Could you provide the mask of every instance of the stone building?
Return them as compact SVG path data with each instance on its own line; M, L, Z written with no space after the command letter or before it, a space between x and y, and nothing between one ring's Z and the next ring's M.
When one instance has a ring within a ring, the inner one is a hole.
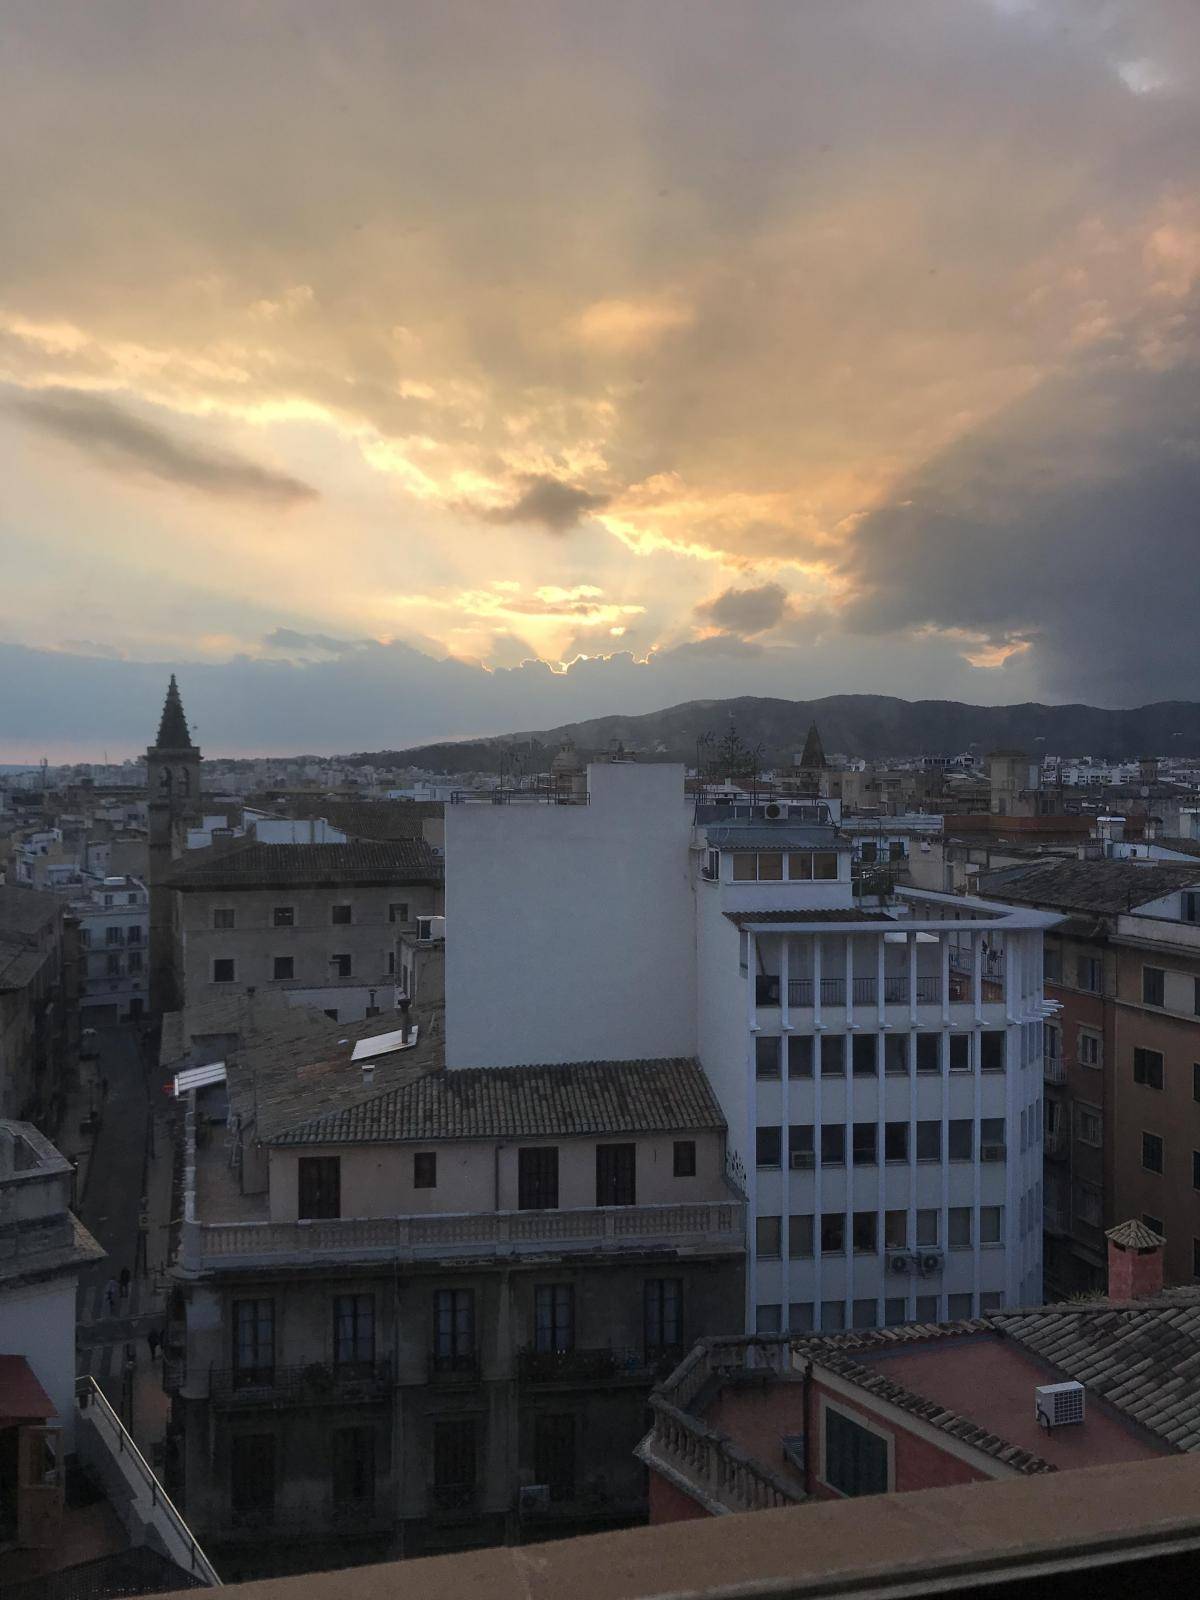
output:
M54 1132L64 1104L67 1071L78 1044L78 927L66 913L61 896L0 883L0 1116L25 1118L46 1132Z

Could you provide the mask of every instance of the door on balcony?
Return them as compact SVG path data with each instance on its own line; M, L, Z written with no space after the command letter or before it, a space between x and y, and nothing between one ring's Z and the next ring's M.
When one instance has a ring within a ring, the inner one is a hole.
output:
M537 1147L518 1150L518 1207L522 1210L556 1209L558 1205L558 1147Z
M597 1145L596 1156L596 1206L633 1206L636 1202L635 1157L636 1146L632 1143Z
M544 1354L568 1353L574 1346L574 1290L571 1284L536 1285L535 1292L535 1351Z
M434 1369L443 1372L471 1372L475 1365L474 1291L470 1289L448 1289L436 1291L434 1301L435 1324L434 1333Z
M576 1420L573 1414L541 1414L535 1417L534 1430L534 1482L548 1486L552 1502L570 1500L575 1492Z
M301 1220L320 1219L337 1219L340 1215L340 1157L301 1157L298 1162L298 1215Z
M230 1505L234 1524L244 1524L270 1520L274 1512L276 1489L276 1440L271 1434L234 1435L231 1440L230 1471Z
M233 1351L234 1387L249 1387L272 1384L274 1380L274 1304L271 1298L247 1298L234 1301Z
M335 1511L367 1512L374 1505L376 1470L375 1434L372 1429L364 1427L334 1429L332 1439L332 1498Z
M433 1509L445 1511L470 1509L475 1500L477 1476L477 1439L475 1418L441 1418L434 1423L432 1457L433 1479L431 1494Z
M644 1280L644 1340L646 1360L653 1364L669 1358L677 1358L682 1352L682 1280L677 1278L657 1278Z

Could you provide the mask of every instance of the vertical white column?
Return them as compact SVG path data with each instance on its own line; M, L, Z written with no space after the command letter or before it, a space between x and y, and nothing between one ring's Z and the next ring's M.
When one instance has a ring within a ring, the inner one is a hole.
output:
M822 967L822 954L821 935L815 932L812 936L812 951L814 1030L818 1035L823 1027L821 1001ZM815 1041L814 1050L816 1054L816 1043L820 1041Z
M940 974L942 1009L942 1026L944 1030L949 1028L950 1022L949 982L950 966L950 946L948 937L944 932L939 934L940 954Z
M972 995L974 1011L974 1020L977 1027L982 1024L982 970L983 966L982 935L979 930L974 930L971 935L972 967Z
M915 933L909 932L906 937L910 1022L910 1027L915 1029L917 1022L917 942Z
M877 996L877 1025L881 1031L886 1025L885 988L886 956L886 944L882 933L878 936L877 951Z
M791 1122L788 1050L789 1044L786 1031L789 1027L787 997L791 936L785 932L781 934L780 970L782 1026L785 1031L780 1043L781 1148L781 1176L783 1196L781 1227L781 1270L782 1290L781 1327L788 1329L788 1308L791 1302L790 1227L791 1184L789 1132Z
M745 1067L746 1075L746 1159L745 1163L747 1194L747 1248L745 1326L748 1334L755 1333L757 1243L756 1232L757 1210L757 1089L755 1037L758 1031L756 993L756 975L757 959L756 936L751 931L747 935L747 990L748 1036Z
M785 931L780 934L780 983L781 1029L785 1035L790 1029L789 994L791 935Z
M813 1203L814 1223L813 1291L814 1311L814 1326L820 1326L822 1295L822 1258L820 1246L823 1209L822 1188L822 1156L821 1139L823 1123L823 1103L820 1055L820 1035L813 1035L813 1063L812 1094L814 1145L814 1199ZM814 984L819 985L819 955L814 934L813 939L814 950L813 959Z
M845 942L845 958L844 963L846 991L845 999L847 1034L851 1033L854 1026L854 1004L853 1000L854 978L854 941L853 934L847 934Z
M748 1022L751 1033L756 1033L758 1028L756 989L757 967L757 948L756 935L752 932L747 932L747 971L746 975Z

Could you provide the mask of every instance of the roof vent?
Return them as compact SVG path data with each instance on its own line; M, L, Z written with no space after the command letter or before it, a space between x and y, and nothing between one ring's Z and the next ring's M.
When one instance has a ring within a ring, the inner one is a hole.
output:
M1035 1389L1035 1415L1039 1425L1049 1431L1058 1426L1082 1423L1084 1419L1084 1386L1075 1380L1040 1386Z

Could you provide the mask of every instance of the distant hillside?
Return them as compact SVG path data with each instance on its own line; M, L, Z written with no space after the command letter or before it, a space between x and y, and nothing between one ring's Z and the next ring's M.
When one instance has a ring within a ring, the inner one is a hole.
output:
M762 744L767 764L787 763L802 746L809 723L817 721L826 751L871 759L920 755L955 755L974 747L979 755L1000 747L1023 747L1032 753L1085 754L1111 759L1200 751L1200 703L1164 702L1127 710L1108 710L1082 705L1047 706L1034 703L986 708L953 701L910 701L878 695L844 695L802 702L762 697L692 701L657 712L633 716L608 716L545 730L356 755L344 759L365 764L411 766L449 773L495 770L506 750L536 770L567 735L584 751L600 751L617 739L631 751L664 760L695 761L696 740L706 732L720 736L732 725L751 746Z

